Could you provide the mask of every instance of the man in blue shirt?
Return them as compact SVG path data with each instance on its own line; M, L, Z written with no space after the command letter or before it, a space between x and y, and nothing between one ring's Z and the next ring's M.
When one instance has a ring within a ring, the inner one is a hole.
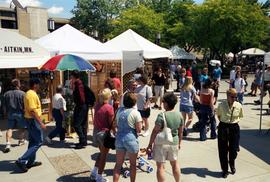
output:
M222 70L220 67L220 65L221 64L217 63L215 69L213 71L213 79L215 79L219 82L221 78Z
M201 87L208 78L208 68L205 67L204 69L203 67L203 71L201 75L200 74L200 79Z

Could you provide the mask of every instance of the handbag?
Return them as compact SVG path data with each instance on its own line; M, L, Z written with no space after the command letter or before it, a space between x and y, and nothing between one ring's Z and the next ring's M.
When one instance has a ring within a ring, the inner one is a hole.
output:
M166 144L168 145L173 144L173 138L172 134L171 129L167 127L167 124L164 112L163 111L163 115L164 125L163 130L158 133L155 139L155 144L158 145L166 145Z
M104 145L105 148L109 148L114 150L115 148L115 137L113 136L112 135L110 130L109 130L105 132L105 136L103 145Z
M106 149L107 148L114 150L115 148L115 136L112 136L111 132L112 126L115 120L115 115L114 118L110 126L109 130L106 131L105 134L103 145ZM117 113L118 112L118 108L117 111L114 113Z

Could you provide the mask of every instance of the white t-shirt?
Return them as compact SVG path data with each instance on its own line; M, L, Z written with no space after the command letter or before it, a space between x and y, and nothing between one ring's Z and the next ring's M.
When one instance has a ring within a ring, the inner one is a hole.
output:
M243 90L245 85L246 85L246 84L243 78L236 78L234 82L234 86L237 92L238 93L242 93Z
M231 70L230 73L230 80L235 80L236 74L235 70Z
M142 120L141 114L138 112L136 108L130 108L128 109L120 108L116 115L116 120L118 125L118 123L119 117L122 112L126 110L131 110L131 111L128 117L128 125L132 128L136 129L136 124L137 122L141 122Z
M57 93L53 96L52 103L53 108L57 109L61 109L63 108L65 112L66 110L66 102L62 95L63 94Z
M144 105L146 101L146 98L149 99L152 97L152 90L150 86L146 85L142 86L140 86L135 89L135 93L137 93L137 104L138 110L144 110ZM150 105L149 106L150 108Z

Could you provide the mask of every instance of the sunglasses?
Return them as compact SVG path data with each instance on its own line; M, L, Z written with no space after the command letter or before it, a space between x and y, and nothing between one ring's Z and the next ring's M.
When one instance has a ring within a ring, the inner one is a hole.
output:
M228 95L232 98L235 99L237 99L237 96Z

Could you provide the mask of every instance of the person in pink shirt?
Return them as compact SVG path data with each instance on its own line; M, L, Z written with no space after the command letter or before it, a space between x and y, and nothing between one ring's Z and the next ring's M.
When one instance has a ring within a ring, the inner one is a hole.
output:
M109 148L105 148L103 144L104 143L105 135L106 131L111 130L113 120L114 116L114 111L113 107L109 104L109 100L111 99L111 90L107 88L104 89L99 92L98 97L98 101L96 105L95 106L94 123L93 138L93 143L96 144L100 151L93 169L90 176L91 180L102 181L106 181L106 179L102 177L102 173L103 173L106 161L106 158L109 151Z
M110 79L111 77L114 83L114 85L116 89L118 92L119 93L121 93L121 80L120 79L116 77L116 73L117 74L115 70L111 70L110 73Z

